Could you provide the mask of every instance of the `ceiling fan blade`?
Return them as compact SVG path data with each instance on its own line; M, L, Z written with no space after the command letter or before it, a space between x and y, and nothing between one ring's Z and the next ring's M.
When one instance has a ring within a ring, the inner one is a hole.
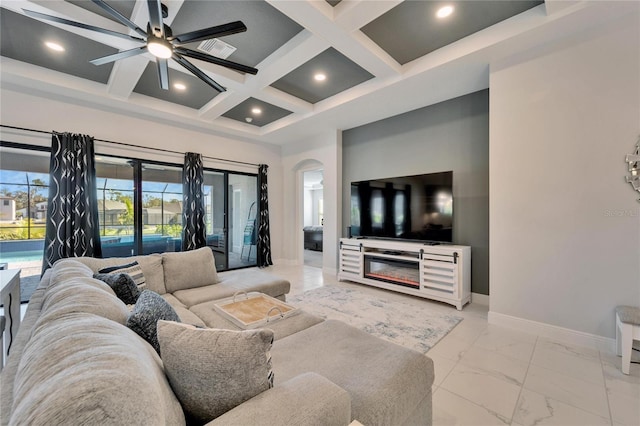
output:
M163 39L164 35L164 26L162 18L162 9L160 0L147 0L148 9L150 18L149 23L152 29L153 30L157 29L159 32L154 31L154 35Z
M163 90L169 90L168 62L168 59L156 58L157 63L160 86Z
M141 54L146 53L147 49L146 45L132 49L127 50L114 54L95 59L90 61L93 65L101 65L129 57Z
M119 21L120 22L135 31L142 36L146 38L148 34L143 29L139 28L136 24L116 10L110 6L102 0L92 0L93 2Z
M72 26L118 37L130 40L145 42L145 39L98 27L58 17L37 12L29 10L23 9L23 12L28 16L38 19L42 19L51 21Z
M185 33L168 38L168 40L172 41L174 40L178 42L177 44L181 44L209 39L216 37L220 37L246 31L247 27L240 21L236 21L230 23Z
M242 72L247 73L254 75L257 74L258 70L252 67L230 61L199 52L193 50L180 47L175 47L175 51L180 54L188 57L201 60L218 65L222 66Z
M198 68L177 53L174 52L172 58L181 65L203 81L221 93L227 90L208 76Z

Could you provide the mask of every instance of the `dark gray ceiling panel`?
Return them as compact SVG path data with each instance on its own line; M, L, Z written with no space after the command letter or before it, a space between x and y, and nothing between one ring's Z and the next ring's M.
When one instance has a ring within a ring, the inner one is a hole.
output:
M150 61L134 89L134 92L195 109L199 109L220 93L215 90L198 78L188 74L169 68L169 90L163 90L160 86L158 76L157 65L154 61ZM177 83L181 83L186 86L186 90L178 90L173 85Z
M254 67L302 30L302 27L267 3L263 1L200 1L186 0L181 8L171 26L174 35L214 26L234 21L241 21L248 27L246 32L220 38L225 42L237 48L235 52L226 59ZM192 43L185 45L195 50L199 43Z
M0 20L1 56L6 57L94 81L107 84L113 65L112 63L99 66L91 64L90 60L119 52L118 50L45 23L2 8L0 12ZM53 41L65 47L65 52L55 52L45 46L45 41Z
M64 0L66 1L94 13L109 19L115 22L119 22L111 15L98 6L90 0ZM105 2L113 8L128 18L131 18L135 4L135 0L109 0Z
M340 0L326 0L326 2L330 4L330 5L334 7L342 1Z
M315 103L330 97L370 79L374 76L333 48L329 48L323 52L275 82L271 86L308 102ZM314 74L321 72L327 76L325 81L314 81Z
M387 12L365 26L361 30L400 64L404 64L497 23L544 3L540 0L471 0L469 1L451 1L446 3L437 1L405 1ZM436 18L436 11L445 4L453 5L455 9L452 15L443 19Z
M260 127L271 123L292 113L292 112L263 101L253 98L249 98L227 112L222 116L232 119ZM255 108L259 108L262 113L256 114L251 111ZM251 118L251 122L247 121L246 118Z

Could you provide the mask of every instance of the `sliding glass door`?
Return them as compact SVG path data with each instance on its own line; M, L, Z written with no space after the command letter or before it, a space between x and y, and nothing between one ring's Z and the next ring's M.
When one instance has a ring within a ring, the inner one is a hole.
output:
M96 158L96 180L101 242L104 257L125 257L133 255L177 251L181 251L182 215L182 165L155 162L137 159L116 157L98 154ZM41 270L49 181L49 152L21 147L1 146L0 155L0 263L8 263L9 268L22 268L23 276L40 274ZM256 265L258 201L257 175L209 169L205 169L204 182L207 246L213 249L217 270L234 269Z
M256 241L257 231L256 227L257 207L257 176L217 171L205 170L204 177L204 186L207 233L207 245L213 249L217 270L232 269L256 265Z
M131 159L97 156L96 163L100 223L103 252L104 257L116 257L177 251L181 251L182 215L182 166ZM225 270L256 265L257 176L223 171L204 170L204 183L207 244L213 251L217 270Z

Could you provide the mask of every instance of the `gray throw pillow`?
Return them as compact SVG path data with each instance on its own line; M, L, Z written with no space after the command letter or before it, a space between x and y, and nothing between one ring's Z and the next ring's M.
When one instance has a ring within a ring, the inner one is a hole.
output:
M198 424L205 424L253 397L273 387L273 375L270 352L273 342L274 335L272 330L262 329L239 331L216 329L200 329L190 325L164 321L158 321L158 335L165 372L173 390L181 404L189 421Z
M119 299L128 305L136 303L141 293L141 291L135 283L131 276L125 273L107 274L98 273L93 276L109 285Z
M99 274L104 274L125 273L131 276L131 277L140 290L143 290L146 286L146 279L144 275L141 266L135 261L127 264L108 267L103 268L98 271Z
M159 320L166 320L179 322L180 318L168 302L158 294L149 290L143 290L127 320L126 326L135 332L153 346L156 351L160 354L160 348L157 335L157 324Z

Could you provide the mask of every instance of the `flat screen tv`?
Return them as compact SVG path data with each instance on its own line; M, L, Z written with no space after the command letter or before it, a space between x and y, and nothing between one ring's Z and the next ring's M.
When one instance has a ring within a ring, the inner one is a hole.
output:
M370 237L425 241L453 242L453 171L370 180L351 183L351 217L350 236Z

